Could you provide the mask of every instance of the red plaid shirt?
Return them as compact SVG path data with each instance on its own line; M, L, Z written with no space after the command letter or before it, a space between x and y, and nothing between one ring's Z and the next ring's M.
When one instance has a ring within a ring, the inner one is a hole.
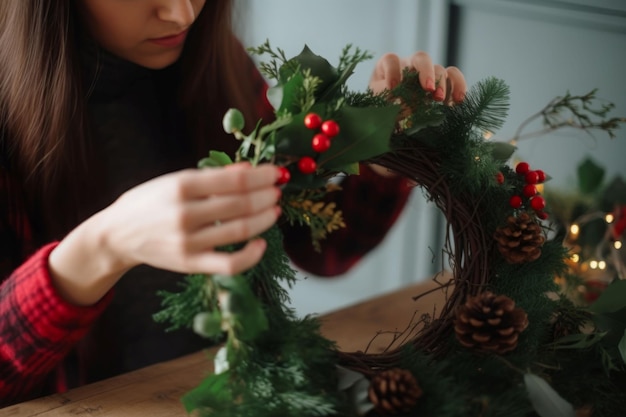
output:
M61 364L64 359L106 307L112 296L111 292L95 305L88 307L77 307L60 298L53 286L48 268L48 256L58 243L52 242L38 249L32 248L31 219L27 218L21 201L20 182L8 174L0 165L0 282L0 395L0 406L6 405L49 393L66 389ZM343 191L335 194L339 208L343 211L347 228L333 232L323 243L323 253L317 253L312 249L309 238L303 235L302 230L285 230L285 247L293 262L299 267L315 275L332 276L345 272L383 239L387 231L400 214L409 194L409 188L404 180L382 178L364 166L361 175L348 177L343 183ZM259 114L268 114L271 110L265 98L266 84L254 69L255 76L259 78Z

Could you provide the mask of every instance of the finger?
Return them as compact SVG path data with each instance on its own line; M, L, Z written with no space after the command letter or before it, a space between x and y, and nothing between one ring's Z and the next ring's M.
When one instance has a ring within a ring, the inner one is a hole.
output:
M180 188L180 194L184 199L201 198L205 198L211 195L239 193L268 187L275 184L280 174L278 169L275 165L266 164L255 167L244 164L227 168L207 168L195 170L188 170L181 179Z
M417 71L419 75L420 84L426 91L433 92L435 91L435 72L433 64L429 55L422 51L418 51L410 57L408 61L411 67Z
M443 101L446 97L447 86L447 82L448 76L446 70L440 65L435 65L434 68L436 82L436 86L435 90L432 95L433 99L436 101Z
M446 68L446 70L448 77L448 89L447 96L455 103L459 103L463 101L467 92L467 86L465 78L462 72L456 67L451 66Z
M382 92L386 89L390 90L391 89L398 85L401 79L402 72L400 62L400 58L395 54L389 53L382 56L377 63L375 70L370 83L370 88L376 93Z
M267 243L262 239L254 239L246 244L243 248L234 252L205 252L194 255L188 260L187 266L190 273L194 272L199 272L211 274L234 275L244 272L257 264L261 259L267 247Z
M195 200L186 205L184 214L181 222L184 229L190 231L204 226L213 224L217 221L224 221L246 216L266 210L276 205L280 198L281 190L273 185L272 187L259 190L244 194L236 194L216 195L203 199Z
M249 216L229 220L216 225L204 227L195 232L189 237L188 248L189 252L199 251L203 251L207 249L230 244L234 244L246 241L260 234L270 228L276 221L280 214L280 207L273 207Z

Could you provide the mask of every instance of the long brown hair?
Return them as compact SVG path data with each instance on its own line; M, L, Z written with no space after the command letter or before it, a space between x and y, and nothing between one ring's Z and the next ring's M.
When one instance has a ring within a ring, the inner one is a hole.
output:
M88 128L85 117L86 98L83 90L77 49L78 17L73 0L0 0L0 135L0 152L4 154L10 173L22 182L29 212L43 214L63 209L64 216L70 216L71 208L89 187L79 181L87 181L90 164L87 137ZM254 81L246 74L240 74L247 58L238 45L231 28L232 0L207 1L191 30L181 58L182 78L181 91L181 106L188 116L190 131L198 153L205 152L211 141L222 138L218 123L227 106L238 106L251 122L257 118L252 100L255 89Z

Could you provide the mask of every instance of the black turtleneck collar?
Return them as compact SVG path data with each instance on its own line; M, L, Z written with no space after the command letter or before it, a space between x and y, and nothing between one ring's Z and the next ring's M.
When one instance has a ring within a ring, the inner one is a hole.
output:
M79 52L85 92L89 101L97 101L114 99L125 94L136 83L154 77L165 77L169 79L176 71L176 63L164 69L157 70L146 68L116 56L103 48L91 37L82 35L79 44ZM168 82L162 87L167 87Z

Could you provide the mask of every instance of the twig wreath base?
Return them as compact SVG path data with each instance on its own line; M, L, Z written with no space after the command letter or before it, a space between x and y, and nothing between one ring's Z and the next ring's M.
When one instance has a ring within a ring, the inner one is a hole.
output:
M297 279L285 253L281 231L277 225L262 235L269 245L259 265L238 276L189 275L181 293L164 293L163 309L154 319L172 322L171 328L192 327L198 334L224 343L216 359L216 372L183 398L186 409L200 416L314 417L378 415L459 417L463 416L574 417L575 411L592 404L595 417L612 417L626 406L622 393L626 388L626 281L614 283L591 307L578 306L560 294L554 279L564 273L567 251L559 240L547 239L550 216L537 186L549 177L523 161L511 167L514 145L486 140L483 133L499 129L508 111L508 87L500 80L490 77L471 88L463 102L451 107L435 101L420 86L417 73L405 72L399 87L381 94L348 92L344 84L357 64L371 56L359 50L344 49L336 68L306 48L299 56L289 59L266 43L252 52L271 55L272 61L260 69L278 83L267 92L277 118L269 124L260 123L249 133L244 133L243 116L233 108L224 116L224 128L242 142L234 161L270 162L281 167L283 221L310 229L313 247L319 250L326 235L345 225L340 208L325 197L334 192L327 180L338 174L358 175L360 163L376 163L415 183L441 211L447 223L443 250L453 277L437 284L446 297L436 316L414 320L382 353L342 351L321 335L319 321L313 316L298 318L286 305L290 299L280 280L292 287ZM233 162L229 156L213 151L199 166L223 166ZM587 111L597 115L588 102L584 103Z

